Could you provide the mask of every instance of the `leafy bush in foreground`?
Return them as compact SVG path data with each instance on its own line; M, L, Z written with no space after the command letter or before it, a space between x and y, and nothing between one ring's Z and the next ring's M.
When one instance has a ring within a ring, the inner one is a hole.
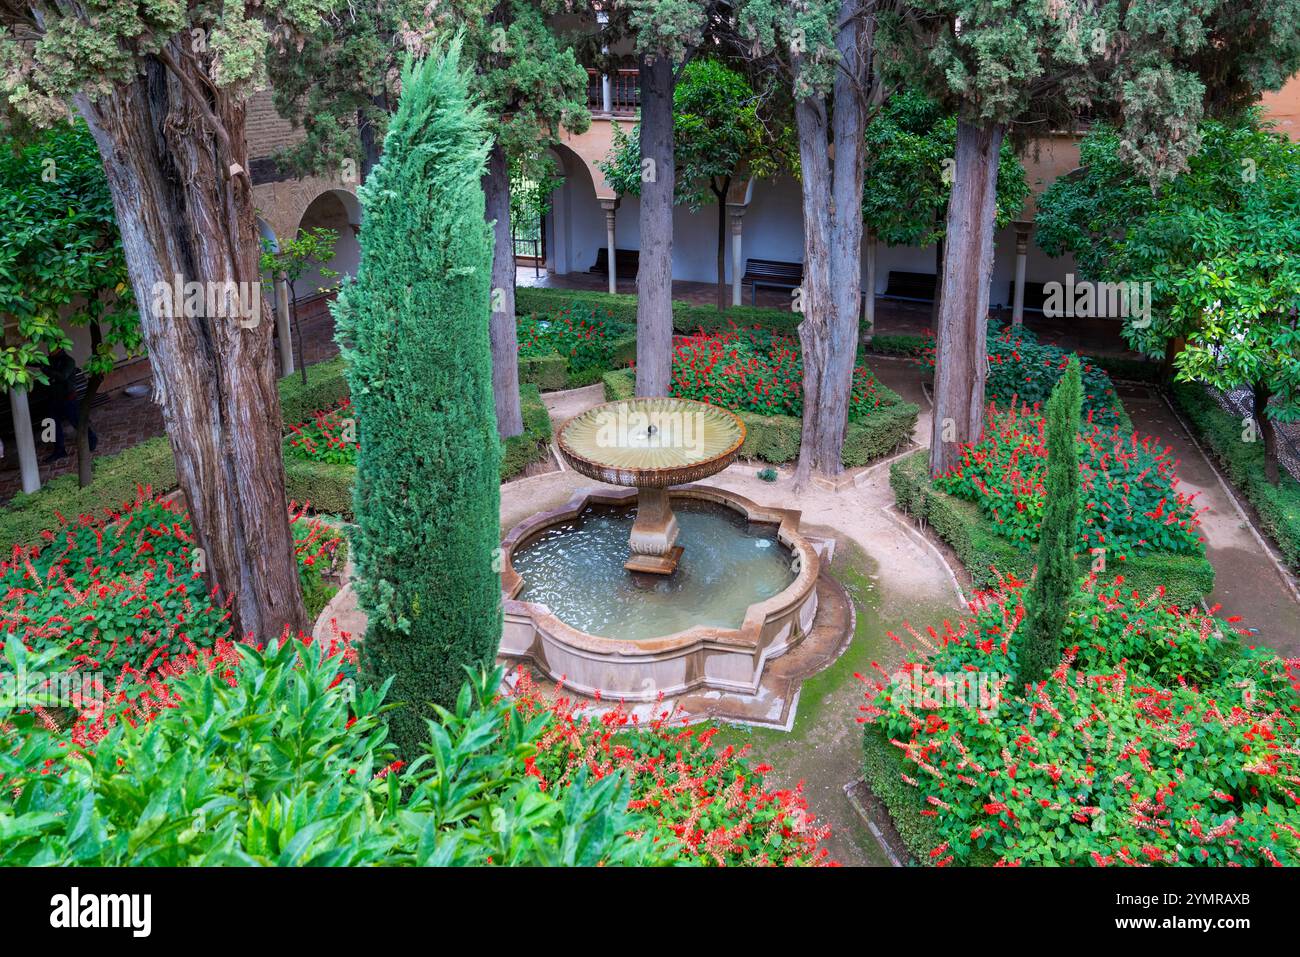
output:
M350 695L340 672L343 651L286 641L266 654L240 644L233 669L217 658L174 678L175 705L164 717L135 727L121 722L92 751L67 749L67 740L43 727L36 713L21 713L12 699L0 702L0 865L114 866L311 865L583 865L656 862L656 848L631 836L639 817L628 809L628 784L620 774L593 781L580 772L560 795L541 793L524 771L547 719L543 714L527 720L507 702L491 700L500 672L463 688L452 711L438 711L427 750L408 766L394 761L379 707L387 685ZM14 674L53 665L48 656L30 656L14 641L4 649Z

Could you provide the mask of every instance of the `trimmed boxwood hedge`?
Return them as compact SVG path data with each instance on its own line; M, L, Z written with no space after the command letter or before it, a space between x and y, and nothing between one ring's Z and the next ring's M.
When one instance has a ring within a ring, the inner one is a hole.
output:
M891 465L890 482L899 508L931 526L939 537L952 547L978 589L992 588L998 583L992 569L1025 578L1032 572L1036 551L1021 548L995 533L991 524L975 504L937 490L929 479L928 452L922 451L898 460ZM1126 585L1147 595L1163 584L1171 601L1184 605L1196 604L1213 589L1215 572L1205 555L1182 555L1154 552L1129 557L1127 561L1107 566L1107 575L1124 575ZM1086 575L1090 570L1092 557L1085 555L1078 558L1079 575Z
M1241 420L1225 412L1205 389L1199 385L1180 383L1172 388L1173 399L1188 420L1200 440L1213 454L1235 486L1253 506L1265 530L1275 541L1286 563L1293 571L1300 572L1300 483L1282 468L1280 484L1274 487L1264 476L1264 453L1262 442L1242 442L1243 424Z
M618 336L612 340L612 355L608 368L590 368L571 371L568 359L558 353L529 357L521 357L519 361L519 377L521 383L536 385L542 392L546 392L583 387L599 382L604 373L610 370L627 367L634 362L636 353L636 334Z
M161 435L110 456L100 456L93 461L94 479L85 489L78 486L76 474L60 476L32 495L17 494L0 515L0 554L8 554L14 546L38 543L42 531L59 526L59 515L70 519L84 513L97 513L135 499L137 486L150 486L158 495L176 488L178 479L168 438ZM316 512L352 517L351 487L356 472L353 466L285 458L286 494L292 501L309 501ZM304 387L298 373L280 380L279 385L284 421L290 423L306 420L314 411L334 405L348 395L342 358L308 367L308 382ZM502 482L519 474L527 465L546 456L551 438L551 420L536 385L523 385L520 390L525 433L506 442L502 460Z
M862 466L893 451L910 440L919 411L917 406L898 397L881 384L878 388L884 396L893 396L896 401L883 405L865 417L849 424L842 453L843 464L847 467ZM798 457L801 423L798 418L783 415L767 416L742 411L739 415L747 429L746 441L739 452L742 457L777 463L792 462ZM607 402L633 397L635 393L635 376L631 370L619 370L603 376Z

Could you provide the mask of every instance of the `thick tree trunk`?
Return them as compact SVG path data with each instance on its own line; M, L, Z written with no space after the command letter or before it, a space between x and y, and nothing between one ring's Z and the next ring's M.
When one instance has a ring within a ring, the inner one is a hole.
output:
M1267 408L1272 392L1266 384L1261 382L1253 386L1253 414L1263 442L1265 457L1265 477L1268 482L1276 486L1280 481L1279 461L1275 425L1267 413Z
M945 472L958 461L960 444L978 440L983 424L985 382L987 375L987 317L994 248L993 237L999 151L1005 129L999 125L975 126L961 119L958 124L955 175L948 211L937 338L933 421L930 466L932 476Z
M482 179L485 196L485 214L489 222L493 222L494 247L492 270L492 299L489 326L492 357L494 402L499 436L503 439L519 435L523 432L519 391L517 330L515 311L515 286L516 270L511 226L509 164L504 149L497 143L489 152L487 168Z
M281 414L273 358L268 304L261 300L257 233L244 130L244 103L222 93L211 81L207 56L196 58L178 36L157 56L145 57L136 79L94 102L80 96L76 103L97 141L112 194L132 285L141 309L142 330L182 489L187 498L202 565L232 606L237 632L268 642L277 640L286 626L294 630L308 628L287 514L281 447ZM206 305L191 309L171 295L177 284L200 283ZM208 291L225 308L207 309Z
M837 42L842 59L833 88L833 108L828 122L826 102L819 99L801 99L794 104L803 176L802 202L805 236L802 302L805 317L798 327L803 355L803 410L800 452L795 475L795 488L805 487L814 474L830 476L842 472L841 456L847 423L853 370L857 355L863 225L861 204L865 159L866 88L870 79L870 53L874 21L860 22L859 0L847 0L842 4ZM828 125L833 137L833 161L827 139Z
M641 187L640 208L640 246L637 282L637 328L636 393L639 397L667 395L670 385L672 346L672 216L675 181L672 102L674 85L672 65L664 55L652 58L642 55L639 65L641 100L640 146L643 165L647 159L653 162Z
M729 306L729 290L726 282L725 263L727 225L727 214L726 199L730 186L730 177L726 177L721 190L713 189L718 208L716 261L717 281L717 307L720 312Z

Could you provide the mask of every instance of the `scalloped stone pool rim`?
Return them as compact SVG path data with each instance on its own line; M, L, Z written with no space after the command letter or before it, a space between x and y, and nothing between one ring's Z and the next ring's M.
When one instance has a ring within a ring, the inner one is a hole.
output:
M766 663L796 646L812 628L818 605L816 585L821 561L812 544L799 533L800 511L763 507L742 496L712 486L688 485L670 489L672 499L704 501L734 509L753 523L775 526L777 539L799 558L799 569L794 581L778 594L750 606L739 629L698 626L669 635L638 641L593 635L574 628L555 616L546 605L515 599L525 583L512 564L515 551L556 524L571 521L590 505L628 506L636 502L637 489L588 489L575 494L565 506L532 516L512 529L502 541L504 564L502 579L504 626L500 655L529 661L567 688L584 695L643 702L704 689L756 695Z

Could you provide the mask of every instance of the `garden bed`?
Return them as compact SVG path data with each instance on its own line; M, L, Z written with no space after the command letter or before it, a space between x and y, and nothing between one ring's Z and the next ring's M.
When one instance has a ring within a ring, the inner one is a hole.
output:
M879 668L865 678L865 775L917 860L930 865L1264 865L1295 864L1300 853L1300 815L1289 783L1296 773L1297 732L1291 716L1300 706L1300 685L1281 657L1244 646L1234 622L1133 594L1124 586L1087 581L1080 587L1060 638L1065 651L1061 665L1029 694L1015 681L1024 623L1023 582L1009 581L973 601L969 615L917 641L907 663L890 674ZM928 655L916 650L938 638L943 645Z
M635 323L630 325L616 318L610 311L580 302L571 302L554 312L530 313L518 316L519 374L521 383L536 385L543 392L583 387L598 382L606 371L631 365L636 359Z
M890 467L890 482L899 508L932 528L954 551L978 590L996 587L999 573L1027 579L1036 563L1036 550L997 534L995 522L982 513L979 506L936 488L929 475L928 452L922 451L895 461ZM1107 561L1107 574L1122 574L1128 586L1148 595L1163 585L1170 600L1181 605L1195 604L1214 589L1214 569L1204 554L1177 554L1153 551ZM1090 573L1094 556L1085 551L1076 559L1080 577Z
M842 455L845 467L859 467L884 456L909 442L919 413L917 405L906 402L878 382L882 404L848 424ZM739 453L741 457L779 464L794 461L798 456L802 420L790 415L766 415L743 410L734 410L746 426L746 438ZM611 402L635 396L635 375L630 369L607 373L603 378L606 399Z
M355 457L358 443L342 434L348 420L346 398L329 408L316 410L295 426L291 426L285 449L286 492L291 500L310 503L314 511L350 519L353 515L352 488L356 475ZM520 390L524 433L503 442L500 475L503 482L522 474L527 466L548 456L552 433L549 413L535 385L523 385Z

